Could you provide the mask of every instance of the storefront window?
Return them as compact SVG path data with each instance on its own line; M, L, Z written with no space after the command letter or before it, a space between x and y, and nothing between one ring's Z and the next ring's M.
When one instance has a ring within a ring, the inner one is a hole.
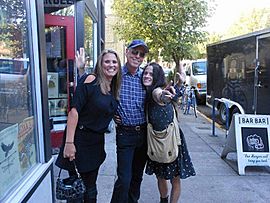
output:
M48 75L47 77L48 81L48 86L49 108L49 116L67 116L67 63L65 49L65 37L66 31L65 27L61 26L53 26L45 29L46 37L46 47Z
M70 93L70 86L71 82L70 79L73 80L74 74L74 69L73 67L75 55L74 50L75 50L74 45L74 5L63 4L61 5L56 5L48 7L45 7L45 22L46 30L45 28L46 42L47 68L48 93L49 115L53 122L53 133L63 131L65 127L67 118L69 104L71 100ZM56 140L55 136L52 136L52 144L53 148L57 147Z
M84 44L86 55L86 70L89 74L90 73L92 72L94 67L93 66L93 31L93 22L91 18L88 14L86 10L85 12L84 17L84 26L85 34L84 39Z
M29 28L26 9L26 0L9 1L5 0L0 0L0 146L0 202L10 188L19 183L38 161L38 155L37 150L38 146L37 131L37 120L35 106L35 98L34 79L34 70L31 61L31 53L29 39Z
M96 9L92 1L65 1L61 2L51 1L52 2L46 1L44 4L45 22L47 69L48 93L49 115L52 122L51 139L53 153L57 153L62 142L62 139L67 120L67 116L71 106L76 86L78 83L81 75L75 66L75 50L78 50L82 45L85 49L86 65L85 71L89 73L93 72L94 56L94 25L91 15L97 12L93 12L93 9ZM76 14L76 21L75 18L75 11L79 11L79 15ZM75 21L82 22L75 26ZM75 45L75 38L79 39ZM75 28L77 28L77 33L75 36ZM74 2L78 2L77 6ZM84 9L84 13L80 12ZM79 44L80 47L75 47Z

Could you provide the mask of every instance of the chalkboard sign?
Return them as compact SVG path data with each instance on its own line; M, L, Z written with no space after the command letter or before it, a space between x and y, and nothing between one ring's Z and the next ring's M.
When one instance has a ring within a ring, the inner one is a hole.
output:
M270 115L258 115L238 114L234 115L229 131L226 144L222 152L221 157L226 158L227 154L231 152L237 152L238 171L240 175L245 175L245 166L270 166L270 148L269 150L270 142Z
M267 128L257 128L247 127L243 127L241 128L242 140L242 144L243 152L269 152L269 144Z

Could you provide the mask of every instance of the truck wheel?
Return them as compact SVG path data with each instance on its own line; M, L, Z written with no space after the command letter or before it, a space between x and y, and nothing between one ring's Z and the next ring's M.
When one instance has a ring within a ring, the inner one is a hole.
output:
M221 104L219 111L219 119L223 125L226 125L226 108L225 104ZM236 107L234 107L232 111L229 114L229 126L232 120L233 115L237 113L240 113L240 110Z
M221 123L225 125L226 123L226 105L225 104L221 104L220 108L219 109L219 119L221 122Z

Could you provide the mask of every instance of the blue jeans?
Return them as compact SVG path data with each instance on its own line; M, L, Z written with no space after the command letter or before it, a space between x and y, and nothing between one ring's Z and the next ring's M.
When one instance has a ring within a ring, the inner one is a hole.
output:
M121 127L117 127L116 130L117 157L117 179L115 183L111 203L137 203L140 196L140 188L142 180L144 169L146 163L147 157L146 126L139 131L122 129Z

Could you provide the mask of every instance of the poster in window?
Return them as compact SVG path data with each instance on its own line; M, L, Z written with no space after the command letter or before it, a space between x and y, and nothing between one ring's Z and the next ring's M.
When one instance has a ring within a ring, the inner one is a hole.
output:
M59 65L57 69L58 74L59 78L58 76L59 92L59 97L63 98L67 97L67 63L66 59L62 59L59 63Z
M58 98L59 88L58 77L58 73L50 72L49 71L47 75L48 87L48 97L51 98Z
M18 148L20 160L20 166L22 174L23 174L31 167L36 163L36 151L35 147L34 130L34 121L33 117L29 117L25 119L19 124L18 137Z
M15 124L1 131L0 132L0 146L1 144L0 151L0 196L2 196L4 192L8 190L16 181L20 179L21 175L20 164L19 160L18 145L17 139L18 137L18 124Z
M49 116L60 116L67 115L67 99L53 99L49 100Z
M60 32L60 28L56 27L55 28L54 30L51 30L51 40L52 44L51 51L52 57L57 58L57 57L61 57L61 47Z
M243 152L269 152L269 145L267 128L262 128L243 127L241 128L242 132L242 142Z
M52 57L51 51L52 43L50 42L46 42L46 53L47 57Z

